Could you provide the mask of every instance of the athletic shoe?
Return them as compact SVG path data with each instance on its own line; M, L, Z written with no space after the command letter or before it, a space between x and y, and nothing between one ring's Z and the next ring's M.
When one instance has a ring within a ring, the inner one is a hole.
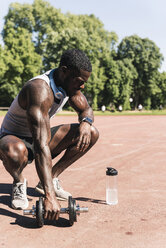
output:
M24 209L28 208L29 203L27 197L27 181L28 180L24 179L24 183L18 182L20 183L13 183L12 194L12 200L11 204L12 208L22 210L20 209Z
M64 190L60 184L59 179L57 178L53 178L53 182L54 188L56 195L57 199L60 200L65 201L63 200L68 200L69 196L72 196L69 192L65 191ZM40 181L37 186L36 185L35 190L41 194L43 194L44 196L45 193L42 185Z

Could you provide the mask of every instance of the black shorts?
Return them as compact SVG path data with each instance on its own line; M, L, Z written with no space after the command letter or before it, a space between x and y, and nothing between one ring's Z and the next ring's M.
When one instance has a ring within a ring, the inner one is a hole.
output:
M34 159L34 149L33 138L31 137L26 137L17 135L13 135L15 136L22 140L26 147L28 151L28 164L32 163L32 162ZM57 131L61 125L53 127L51 129L51 141L54 135ZM6 134L2 134L2 136L0 138L1 138L7 135L12 135L14 134L10 134L4 133Z

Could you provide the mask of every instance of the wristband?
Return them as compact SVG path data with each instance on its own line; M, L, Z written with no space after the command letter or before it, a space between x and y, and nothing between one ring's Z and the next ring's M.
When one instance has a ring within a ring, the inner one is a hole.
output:
M88 117L84 117L81 121L80 124L82 122L86 122L90 124L91 126L93 122L93 120L92 119Z

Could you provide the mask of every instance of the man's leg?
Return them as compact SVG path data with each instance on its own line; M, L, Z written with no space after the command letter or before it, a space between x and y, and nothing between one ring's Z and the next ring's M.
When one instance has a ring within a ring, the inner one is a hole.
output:
M87 150L83 152L79 151L77 148L77 144L79 137L79 124L70 124L66 125L63 125L59 127L59 128L53 137L50 143L50 148L53 159L55 157L63 151L66 150L64 154L60 160L54 165L52 169L52 173L53 177L57 177L69 166L81 157L88 151L89 151L96 142L98 140L99 134L97 129L93 126L91 126L91 141L89 146Z
M22 141L18 138L12 135L6 135L0 139L0 158L2 161L5 168L13 178L12 202L12 207L18 209L24 209L28 207L28 202L26 194L26 179L23 178L22 172L26 165L27 165L28 159L28 153L27 149Z
M53 166L52 170L53 182L56 195L59 200L67 200L69 196L71 196L72 195L68 192L63 190L64 189L60 186L59 181L57 177L69 166L85 154L96 142L99 136L99 134L97 130L94 126L91 126L91 141L89 146L87 150L84 152L77 150L77 144L79 137L79 124L64 124L66 125L62 125L55 127L53 127L51 131L52 135L52 138L49 145L51 151L52 157L53 158L54 158L60 154L61 152L65 150L64 154L58 162ZM40 181L36 187L36 189L39 193L44 194L44 191L42 186Z
M68 192L63 190L64 189L60 186L59 181L57 177L69 166L85 154L96 142L99 136L99 134L96 128L92 126L91 129L91 139L90 144L87 150L83 152L78 150L77 148L77 144L79 137L79 124L72 124L68 125L63 125L59 126L57 131L57 127L55 127L56 132L55 133L52 138L50 144L50 148L53 159L55 157L63 151L66 150L64 154L60 160L54 165L52 169L53 181L54 186L57 197L61 200L65 200L72 195Z

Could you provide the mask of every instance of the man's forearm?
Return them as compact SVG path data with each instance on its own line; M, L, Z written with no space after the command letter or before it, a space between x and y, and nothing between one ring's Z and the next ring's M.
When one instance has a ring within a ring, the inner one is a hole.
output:
M45 146L45 147L41 149L41 147L37 152L36 150L35 157L35 163L37 172L44 189L46 196L52 196L55 194L54 191L52 179L52 162L50 150L48 146Z
M88 108L83 111L78 113L79 118L79 122L80 122L85 118L87 117L91 119L93 123L94 119L94 116L93 111L91 107Z

